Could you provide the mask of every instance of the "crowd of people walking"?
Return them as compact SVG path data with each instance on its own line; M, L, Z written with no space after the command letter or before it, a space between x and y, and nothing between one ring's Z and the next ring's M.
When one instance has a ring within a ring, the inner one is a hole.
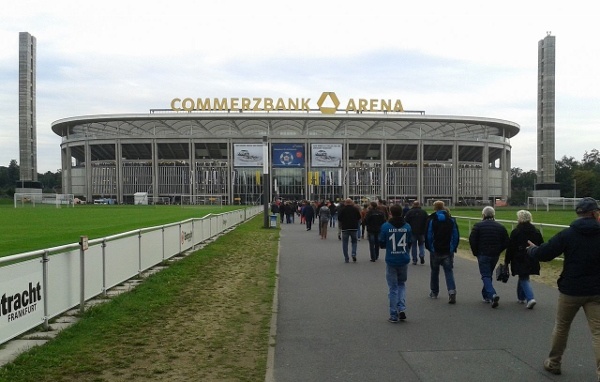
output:
M329 230L337 228L337 237L341 242L344 262L358 262L358 242L366 237L368 244L369 261L376 262L380 257L380 250L385 250L385 261L389 271L397 276L396 281L389 285L390 291L390 304L402 308L396 315L405 319L405 308L403 300L406 279L398 267L410 264L426 265L426 248L429 253L430 281L429 298L438 299L440 291L439 280L441 268L444 274L449 304L457 304L457 289L454 274L454 256L458 249L459 237L458 225L443 201L434 201L432 213L428 214L419 201L389 206L384 200L372 201L361 206L348 198L338 203L326 200L320 202L310 201L278 201L272 204L271 213L280 215L280 223L293 224L297 218L310 231L317 222L321 241L327 239ZM541 234L532 224L532 217L529 211L522 210L517 212L518 226L509 234L503 225L495 221L495 209L487 205L482 211L482 220L474 226L469 235L469 246L477 260L483 286L481 292L483 302L491 304L492 308L498 308L500 298L493 286L494 272L502 253L506 251L504 262L518 280L516 293L518 302L526 305L527 309L533 309L536 303L530 281L529 276L540 272L539 262L526 255L526 248L529 240L537 245L544 243ZM389 320L396 322L392 313ZM406 227L405 231L399 231L399 227Z
M540 232L533 224L532 214L526 210L516 212L517 226L509 232L504 226L495 220L495 209L488 205L481 210L481 220L474 225L468 235L468 242L472 253L476 258L482 283L481 300L495 309L500 305L500 297L493 284L497 267L504 252L504 264L516 279L516 301L531 311L537 303L529 276L540 274L540 261L549 261L562 255L564 259L563 270L558 281L559 297L550 353L543 366L551 374L561 374L561 362L566 346L571 323L579 309L583 308L592 334L599 382L600 382L600 207L593 198L583 198L576 206L577 219L567 228L545 243ZM337 228L338 238L342 243L343 262L358 262L358 241L367 237L370 262L378 262L380 250L385 250L385 278L388 288L389 322L396 323L407 319L406 290L409 264L425 264L426 248L429 253L430 279L429 298L438 299L440 291L439 280L440 267L444 272L449 304L457 304L457 287L454 275L454 256L458 249L459 237L458 224L443 201L434 201L432 214L428 214L417 200L409 204L388 206L385 201L371 202L362 206L348 198L337 204L330 201L274 204L271 212L280 214L282 223L293 223L295 213L309 232L316 218L319 222L320 239L327 239L328 228Z

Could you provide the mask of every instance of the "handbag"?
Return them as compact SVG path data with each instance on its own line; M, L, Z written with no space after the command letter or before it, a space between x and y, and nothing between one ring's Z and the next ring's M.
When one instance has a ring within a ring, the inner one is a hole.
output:
M504 283L508 283L507 282L509 278L509 271L508 266L502 263L499 263L496 269L496 280Z

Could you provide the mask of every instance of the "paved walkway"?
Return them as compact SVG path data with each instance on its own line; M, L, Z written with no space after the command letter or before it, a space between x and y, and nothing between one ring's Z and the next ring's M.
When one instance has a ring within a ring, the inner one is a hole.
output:
M277 314L274 345L267 380L281 382L302 381L475 381L479 382L494 381L595 381L595 364L589 330L582 311L578 313L572 328L561 377L543 371L542 363L547 354L554 320L558 292L556 288L534 283L533 288L538 303L532 311L516 302L516 279L511 277L507 284L493 282L500 296L500 305L496 310L481 301L481 283L475 258L456 256L454 269L457 286L457 305L449 305L445 294L445 278L440 271L441 299L428 299L430 270L428 259L425 265L410 265L407 286L407 321L396 324L388 323L388 304L383 250L379 262L369 262L367 239L359 241L357 263L344 263L341 247L336 230L329 233L327 240L320 240L317 225L310 232L298 223L281 225Z

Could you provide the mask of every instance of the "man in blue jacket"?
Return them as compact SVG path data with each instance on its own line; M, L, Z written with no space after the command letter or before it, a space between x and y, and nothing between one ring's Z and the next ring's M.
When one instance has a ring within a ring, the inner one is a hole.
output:
M483 283L482 295L484 302L491 303L492 308L497 308L499 304L499 298L492 284L492 278L495 267L499 260L500 254L508 247L509 241L508 233L505 227L499 223L495 221L495 212L494 208L490 206L485 206L482 211L482 221L474 225L469 237L469 241L472 252L477 258L480 272Z
M587 197L580 200L576 207L577 219L572 222L569 227L558 233L546 243L536 246L530 241L527 251L530 256L540 261L549 261L564 253L563 269L557 281L559 292L557 311L552 337L551 349L548 357L544 362L544 368L552 374L561 374L561 366L562 356L566 348L570 326L579 309L583 307L593 338L593 346L595 351L597 380L600 381L600 224L598 220L600 216L600 207L594 198Z
M457 250L459 239L459 233L457 225L455 221L450 215L443 202L439 200L433 203L434 211L429 217L427 222L426 241L426 246L430 253L430 266L431 270L430 285L430 298L437 299L439 292L439 277L440 265L444 270L446 284L449 296L449 304L456 304L456 288L453 271L453 264L454 254Z
M402 216L402 207L398 205L390 206L390 211L392 216L387 222L382 225L379 235L379 242L380 248L386 248L386 254L385 258L386 266L386 280L388 285L389 291L388 295L390 316L388 321L392 323L396 323L400 320L406 320L406 315L405 311L406 307L406 290L405 283L407 279L407 270L410 259L409 250L411 246L412 235L410 225L406 223Z

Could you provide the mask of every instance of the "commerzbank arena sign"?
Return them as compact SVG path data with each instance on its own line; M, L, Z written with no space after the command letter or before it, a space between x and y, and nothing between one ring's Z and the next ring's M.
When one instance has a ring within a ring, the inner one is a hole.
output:
M256 97L250 98L246 97L238 98L174 98L171 102L171 109L175 111L183 111L187 112L198 111L237 111L241 112L246 111L288 111L309 112L313 110L318 110L324 114L334 114L339 111L346 112L403 112L404 110L400 99L376 99L350 98L342 105L335 92L323 92L316 102L316 107L313 107L311 98L268 98Z

